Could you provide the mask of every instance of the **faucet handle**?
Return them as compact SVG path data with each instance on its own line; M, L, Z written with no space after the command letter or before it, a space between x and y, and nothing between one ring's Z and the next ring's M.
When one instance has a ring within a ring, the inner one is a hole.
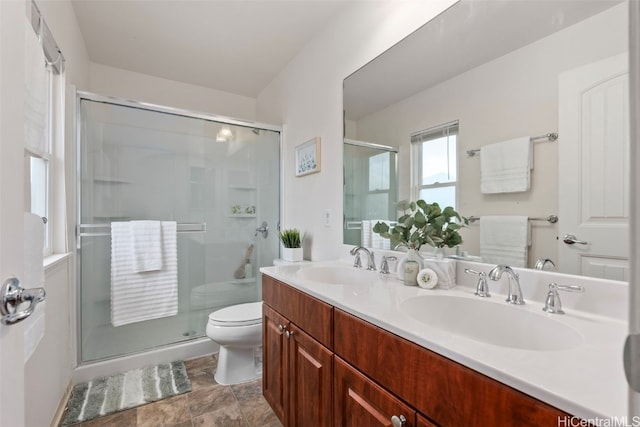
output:
M486 278L487 277L486 273L473 270L474 269L465 268L464 272L468 274L473 274L478 275L478 280L475 295L481 297L491 297L489 290L488 284Z
M546 298L545 305L543 308L543 311L554 314L564 314L558 290L573 292L584 292L585 288L580 285L560 285L554 282L549 284L549 291Z
M395 256L382 256L382 259L380 269L380 273L383 274L390 274L389 265L389 261L397 261L397 257Z

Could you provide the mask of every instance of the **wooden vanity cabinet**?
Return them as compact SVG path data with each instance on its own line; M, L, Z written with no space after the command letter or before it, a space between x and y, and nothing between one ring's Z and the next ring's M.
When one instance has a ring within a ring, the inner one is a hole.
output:
M569 415L534 398L328 304L263 274L263 394L285 427L312 426L358 427L393 426L392 417L404 417L404 427L552 426Z
M335 308L333 321L341 327L335 331L334 340L335 359L341 358L388 391L409 404L426 417L421 418L419 426L507 426L532 427L557 425L559 419L569 415L562 411L435 353L345 312Z
M333 410L333 352L327 344L332 345L333 315L333 307L267 276L263 276L263 394L284 426L332 426Z

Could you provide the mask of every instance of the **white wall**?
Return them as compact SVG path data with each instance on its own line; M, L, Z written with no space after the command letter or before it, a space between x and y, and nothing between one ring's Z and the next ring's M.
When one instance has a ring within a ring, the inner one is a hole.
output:
M271 123L283 123L285 127L282 156L284 184L282 215L284 227L297 227L306 233L305 258L319 260L336 258L342 245L342 181L343 134L342 115L342 81L346 77L449 6L455 1L400 1L387 0L376 2L361 2L341 15L303 49L257 98L257 120ZM321 172L300 178L294 176L294 146L317 136L322 138ZM332 217L330 228L324 225L323 212L331 209Z
M482 195L479 188L480 158L466 156L466 150L479 148L486 144L525 135L535 136L558 131L558 76L561 72L623 52L628 50L627 4L621 4L596 16L453 78L360 120L355 125L357 139L389 145L389 141L402 140L400 160L400 199L410 199L410 133L455 120L460 120L458 140L458 197L457 210L464 216L501 215L524 215L538 218L558 213L558 144L562 144L562 134L556 143L534 143L534 165L530 192ZM531 267L539 257L557 260L557 246L558 224L552 225L543 221L532 221L532 246L528 256ZM479 227L476 223L463 231L463 248L473 254L479 255Z
M152 76L111 67L91 62L89 91L102 95L111 96L130 100L146 102L159 105L218 115L250 121L255 121L256 100L249 97Z

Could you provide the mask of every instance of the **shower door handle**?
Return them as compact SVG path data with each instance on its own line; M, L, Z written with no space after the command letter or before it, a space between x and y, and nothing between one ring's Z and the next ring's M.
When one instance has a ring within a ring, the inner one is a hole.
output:
M260 233L261 233L263 238L267 239L269 230L268 223L265 221L263 221L260 227L256 228L256 232L254 236L257 237L259 232Z
M11 325L19 322L30 316L34 311L37 304L45 300L46 293L44 288L36 288L26 289L21 286L17 278L12 277L6 280L3 285L1 291L1 295L0 314L2 315L1 322L5 325ZM25 310L17 311L18 307L24 302L29 302L29 306Z

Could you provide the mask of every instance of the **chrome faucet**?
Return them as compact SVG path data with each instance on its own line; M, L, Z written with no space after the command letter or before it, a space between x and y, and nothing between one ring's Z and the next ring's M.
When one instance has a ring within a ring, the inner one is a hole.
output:
M549 291L545 301L545 305L543 311L554 314L564 314L558 290L574 292L584 292L584 287L580 285L560 285L554 282L549 284Z
M550 259L548 258L544 258L542 259L538 259L535 264L535 269L540 270L547 270L546 266L550 264L550 270L554 269L556 266L554 262Z
M368 261L367 270L374 271L376 270L375 260L374 257L374 253L366 248L358 246L351 249L350 254L355 256L354 267L359 268L362 266L360 256L360 252L364 252L368 257Z
M477 282L475 295L481 297L485 298L487 297L491 297L488 285L486 281L486 273L476 271L465 267L464 272L468 274L473 274L478 276L478 282Z
M510 267L506 265L497 265L496 267L492 268L488 275L490 279L495 281L499 280L504 272L508 273L509 285L508 295L506 301L511 304L520 305L525 304L519 282L519 275Z
M389 261L397 261L397 257L395 256L382 256L382 260L380 268L380 273L382 274L386 274L386 275L390 274Z

